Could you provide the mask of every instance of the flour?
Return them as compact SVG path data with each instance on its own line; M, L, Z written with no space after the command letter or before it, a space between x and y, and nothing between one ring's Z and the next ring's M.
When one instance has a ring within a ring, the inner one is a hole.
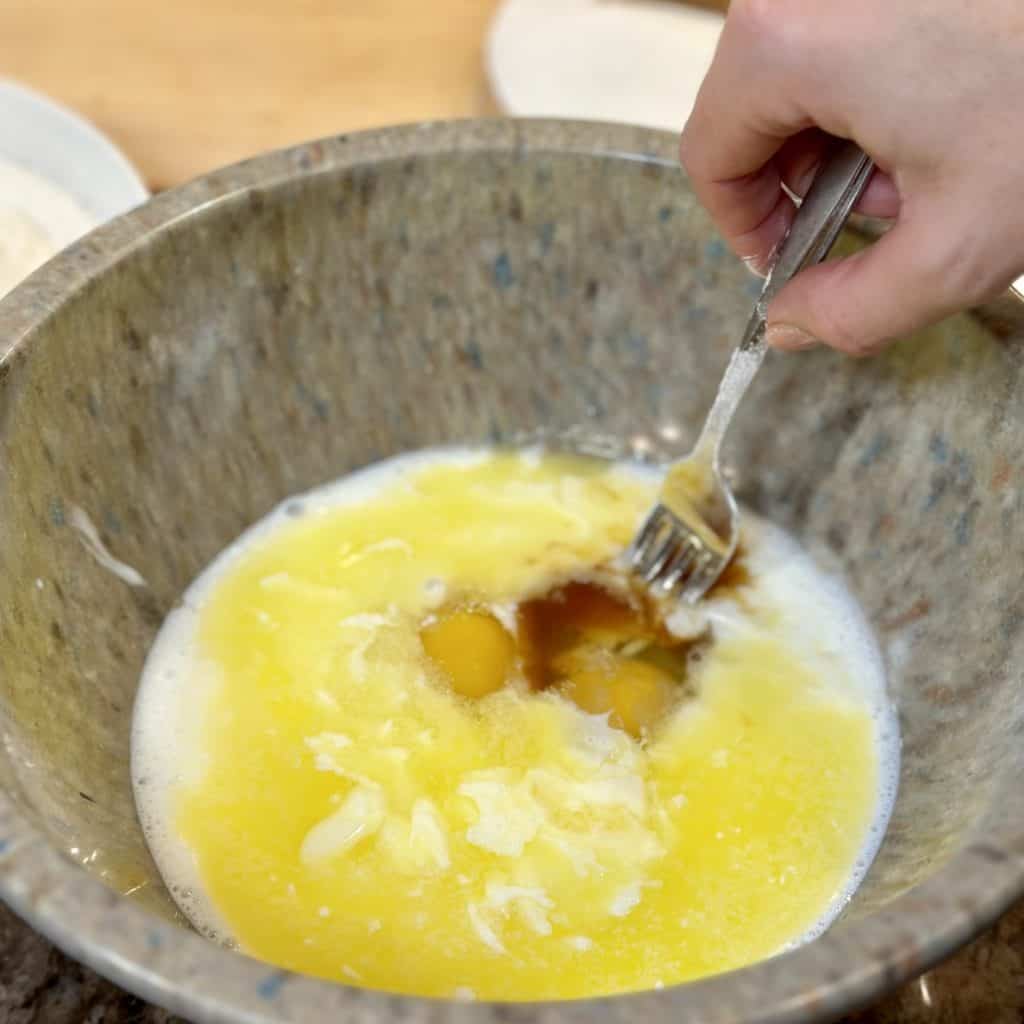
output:
M96 221L79 206L72 197L55 186L17 165L0 158L0 298L51 256L95 226Z

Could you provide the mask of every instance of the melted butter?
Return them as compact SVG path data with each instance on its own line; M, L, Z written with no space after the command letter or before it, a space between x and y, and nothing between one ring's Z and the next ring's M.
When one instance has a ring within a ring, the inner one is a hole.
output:
M680 702L642 742L575 705L554 687L538 692L522 678L469 701L459 695L421 642L419 630L442 590L496 606L545 591L581 567L605 563L623 549L655 492L655 484L630 471L577 459L496 455L462 463L437 455L360 500L324 507L255 536L212 578L197 616L199 655L217 681L192 708L198 749L173 752L198 767L166 796L173 832L155 850L166 876L175 864L172 847L186 848L216 921L202 921L256 956L291 969L396 992L509 1000L576 997L642 989L730 969L773 954L815 926L846 887L878 807L879 767L872 707L849 687L838 664L827 678L773 631L777 616L765 611L766 626L729 630L707 650L696 672L696 699ZM156 726L136 732L137 748L158 742Z

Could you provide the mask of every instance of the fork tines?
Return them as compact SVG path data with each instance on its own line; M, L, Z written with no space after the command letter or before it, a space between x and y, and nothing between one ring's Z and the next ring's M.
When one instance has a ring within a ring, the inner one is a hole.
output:
M700 599L719 573L721 558L710 550L700 537L675 516L665 505L659 503L651 511L637 535L629 552L630 569L647 585L658 588L664 596L676 594L685 600L693 602Z

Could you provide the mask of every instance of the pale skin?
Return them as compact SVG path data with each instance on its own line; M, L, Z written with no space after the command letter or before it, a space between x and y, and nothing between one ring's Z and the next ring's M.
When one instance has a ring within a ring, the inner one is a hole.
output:
M1000 294L1024 271L1024 1L1012 0L733 0L719 46L681 140L681 158L697 194L736 253L762 271L796 209L781 185L802 196L820 158L823 132L856 140L879 166L858 208L868 215L893 219L892 230L860 254L801 272L769 305L769 343L793 350L823 343L857 356L876 353L893 339Z

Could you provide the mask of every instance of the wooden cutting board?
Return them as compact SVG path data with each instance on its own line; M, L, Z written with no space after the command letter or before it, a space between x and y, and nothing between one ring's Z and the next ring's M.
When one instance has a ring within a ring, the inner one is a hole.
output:
M0 0L0 76L21 80L82 112L115 140L140 169L153 189L175 185L215 166L304 139L388 123L497 113L483 74L482 46L496 0L246 0L178 0L174 4L109 0Z
M221 164L304 139L385 124L436 118L498 114L483 70L483 45L498 0L246 0L179 0L175 3L113 0L0 0L0 76L19 79L85 114L120 145L155 189L174 185ZM724 8L728 0L689 0L700 5Z

